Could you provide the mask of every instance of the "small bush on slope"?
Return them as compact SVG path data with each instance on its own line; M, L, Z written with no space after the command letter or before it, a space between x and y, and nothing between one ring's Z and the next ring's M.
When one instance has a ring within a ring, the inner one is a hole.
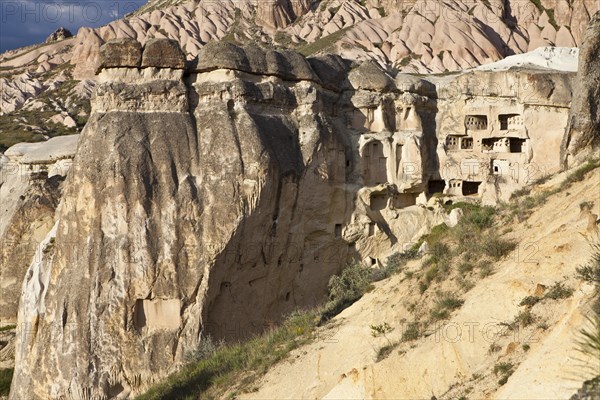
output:
M14 370L12 368L10 369L0 369L0 396L8 396L10 389L13 373Z
M322 317L322 322L327 321L358 300L371 288L371 270L363 266L359 263L353 263L344 268L340 274L331 277L328 286L329 296L329 300L325 306L325 310Z
M600 166L600 159L587 160L585 164L577 168L566 177L562 184L552 189L545 189L534 195L530 195L532 188L529 186L513 193L511 197L511 203L502 205L503 210L508 212L504 215L506 220L511 221L515 218L519 221L524 221L529 217L536 207L543 205L551 195L565 191L570 188L572 184L583 180L587 174Z

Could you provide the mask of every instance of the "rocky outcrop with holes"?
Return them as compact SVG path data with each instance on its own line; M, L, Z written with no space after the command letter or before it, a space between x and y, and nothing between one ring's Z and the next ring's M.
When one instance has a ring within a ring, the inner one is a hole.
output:
M235 47L224 42L206 47L198 62L185 72L169 41L147 42L141 53L141 67L130 67L131 61L139 59L134 43L107 44L100 53L106 55L92 102L94 110L81 136L78 152L68 177L54 227L43 240L25 278L19 314L15 377L10 398L43 398L76 395L83 398L129 397L176 368L204 335L230 340L248 337L295 308L316 305L325 298L328 278L361 252L377 263L378 255L416 239L442 218L440 213L413 205L423 186L424 162L420 115L430 113L431 99L415 90L398 90L393 79L375 65L351 70L348 62L336 56L307 59L294 52ZM176 60L159 66L144 66L144 59ZM398 157L381 166L381 158L391 150ZM402 170L400 156L419 168ZM372 146L383 134L387 148ZM337 77L339 86L328 90L331 77ZM368 166L359 160L371 156Z
M174 40L149 40L143 45L125 38L103 44L90 118L85 128L55 216L51 220L24 277L18 319L15 374L11 399L73 396L84 398L129 398L176 369L205 336L228 340L244 339L265 329L296 308L313 306L325 300L327 281L348 261L357 259L376 268L392 253L407 250L424 234L447 218L439 203L480 200L493 204L537 177L531 174L537 163L547 162L547 174L559 170L558 156L570 100L572 74L520 68L500 72L476 71L427 80L407 74L390 75L374 62L355 63L335 55L304 57L298 53L214 41L203 47L198 57L188 61Z

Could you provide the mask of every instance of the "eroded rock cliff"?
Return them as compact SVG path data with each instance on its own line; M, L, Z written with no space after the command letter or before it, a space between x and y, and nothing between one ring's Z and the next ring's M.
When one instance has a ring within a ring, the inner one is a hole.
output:
M383 254L418 237L442 216L424 208L412 206L423 185L422 131L419 113L427 114L430 99L415 92L398 90L392 78L375 66L364 66L351 72L346 61L334 56L306 60L297 53L237 47L223 43L205 47L196 65L185 73L180 62L156 66L144 65L144 59L181 60L180 50L165 42L148 42L142 51L132 43L109 43L102 53L113 58L105 60L92 102L94 110L84 131L52 231L44 239L25 279L19 317L15 378L11 398L79 397L88 398L127 397L174 369L189 350L195 349L202 334L225 339L245 338L294 308L314 305L323 300L328 278L359 253ZM359 144L367 130L390 138L391 149L404 148L393 162L382 163L382 149L372 150L370 161ZM363 207L353 205L364 185L383 195L363 197ZM337 76L340 81L335 91L323 88L322 81ZM417 168L400 173L403 155ZM398 121L400 133L391 133ZM113 45L128 51L111 51ZM46 344L56 344L50 352Z
M576 157L578 153L582 153L579 158L587 156L592 149L597 148L600 143L600 115L598 111L598 101L600 94L600 11L593 16L584 36L584 43L580 52L580 68L578 74L573 105L570 115L567 135L563 144L563 150L562 159L566 166L572 158ZM577 157L572 161L577 162Z
M518 68L499 73L480 71L441 77L430 81L404 74L391 75L372 62L357 64L334 55L305 58L298 53L214 41L203 47L197 59L189 60L173 40L149 40L142 46L130 38L104 43L90 119L85 128L55 216L46 220L44 237L24 277L18 320L15 376L10 398L128 398L177 368L188 351L194 350L203 336L229 340L245 338L277 322L283 313L317 304L325 299L327 280L349 260L359 260L376 267L394 251L402 251L446 218L438 203L458 200L496 202L539 176L530 172L542 162L545 174L559 171L558 156L571 96L571 74ZM548 131L548 120L557 127Z

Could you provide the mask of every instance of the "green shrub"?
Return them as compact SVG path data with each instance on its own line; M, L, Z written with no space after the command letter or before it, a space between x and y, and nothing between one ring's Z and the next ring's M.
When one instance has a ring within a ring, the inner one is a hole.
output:
M426 270L424 277L425 282L426 282L428 286L438 275L439 270L437 264L435 264L431 266Z
M569 186L571 183L582 181L585 177L587 173L595 169L600 165L599 160L589 160L583 165L578 168L570 174L567 177L565 181L565 186Z
M523 344L522 347L522 349L526 352L530 350L530 345L528 344Z
M549 290L544 296L544 298L549 299L555 300L559 299L563 299L571 297L574 291L572 288L567 287L561 282L556 282Z
M598 373L597 366L593 364L596 360L600 360L600 314L594 313L586 318L588 326L579 331L579 337L577 341L577 350L592 360L592 365L585 365L585 367L591 369L591 372Z
M590 261L585 265L577 268L577 273L579 278L589 283L596 284L600 284L600 240L595 242L591 243L592 251L592 255Z
M489 234L484 238L483 245L483 249L485 254L490 257L494 259L498 260L507 255L516 248L516 243L513 241L503 239L493 234Z
M519 306L526 306L531 307L538 303L541 299L539 297L535 296L528 296L524 298L523 298L521 302L520 301Z
M359 299L371 288L371 269L363 267L360 263L353 263L344 268L340 274L331 277L328 284L329 300L325 307L325 311L323 313L322 322L329 320Z
M305 56L309 56L315 54L328 48L334 45L337 41L343 37L348 29L348 27L339 30L329 35L320 38L313 42L299 48L298 51Z
M450 316L450 311L446 309L442 308L434 307L430 312L430 316L433 321L436 321L448 319Z
M515 322L524 327L531 325L535 320L535 317L531 311L527 309L527 310L520 311L516 318Z
M376 282L385 279L401 271L402 267L411 259L416 258L416 251L410 250L404 253L399 253L397 252L388 257L385 267L377 269L372 269L371 281Z
M502 363L497 363L494 367L493 371L495 375L503 374L501 375L510 374L513 370L513 364L509 362L500 362Z
M438 320L447 319L450 315L451 311L461 307L464 301L458 298L453 294L447 292L439 295L434 307L430 313L431 317L434 321Z
M210 358L218 349L221 346L225 344L222 342L218 343L213 340L211 336L207 336L201 338L197 348L195 350L191 351L185 355L185 362L198 362L202 360Z
M488 262L484 261L479 263L478 268L479 266L479 274L481 278L484 278L491 275L494 271L493 269L493 265Z
M436 262L441 260L445 260L451 258L451 253L450 249L448 245L442 242L434 242L430 247L429 253L430 255L430 259Z
M491 227L494 221L494 217L496 212L495 208L490 206L484 206L472 205L464 209L464 217L460 220L459 224L465 225L469 225L477 228L481 230Z
M406 328L402 334L402 338L400 339L404 342L411 341L418 339L420 336L420 332L419 323L417 322L412 322L408 324Z
M498 382L500 385L504 385L507 381L509 377L513 374L514 370L513 364L509 362L500 362L502 363L498 363L494 366L493 371L496 376L500 375L501 376Z
M377 355L376 362L380 362L386 358L392 353L394 349L398 347L399 343L391 343L389 344L384 346L380 348Z
M382 324L374 325L370 325L371 333L373 337L377 337L381 335L385 336L388 333L392 332L393 328L386 322Z
M527 186L513 192L510 197L511 202L512 201L520 197L526 196L530 194L532 189L531 187Z
M464 262L459 265L458 270L461 274L462 275L464 275L472 271L475 267L472 263L466 262Z
M9 393L14 370L15 369L11 368L9 369L0 369L0 396L8 396Z

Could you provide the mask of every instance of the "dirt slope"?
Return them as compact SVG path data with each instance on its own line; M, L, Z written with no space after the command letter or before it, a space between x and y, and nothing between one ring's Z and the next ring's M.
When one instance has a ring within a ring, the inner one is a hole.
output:
M421 296L415 280L402 273L379 283L376 288L338 316L313 344L297 350L285 361L273 368L257 386L254 393L243 395L243 399L289 399L293 398L358 399L367 398L388 399L443 398L550 399L568 399L587 377L582 368L581 355L574 349L578 330L583 326L593 288L576 278L576 268L588 261L591 251L588 240L598 236L597 224L590 223L600 212L600 169L596 169L566 190L552 196L525 221L512 223L500 228L507 238L518 240L518 248L494 267L495 273L478 281L472 289L460 295L465 302L449 319L416 340L402 344L381 362L376 361L379 348L400 339L404 329L415 317L409 310L414 302L425 302L431 294L431 288ZM525 307L518 305L527 296L544 294L557 281L575 290L567 299L543 300L531 308L533 323L511 330L506 327ZM374 338L370 326L387 323L393 328L392 332ZM546 187L556 187L566 174L547 182ZM421 269L421 261L413 261L405 268L415 270ZM581 202L592 202L591 211L581 211ZM504 367L511 370L504 385L498 383L504 375Z

